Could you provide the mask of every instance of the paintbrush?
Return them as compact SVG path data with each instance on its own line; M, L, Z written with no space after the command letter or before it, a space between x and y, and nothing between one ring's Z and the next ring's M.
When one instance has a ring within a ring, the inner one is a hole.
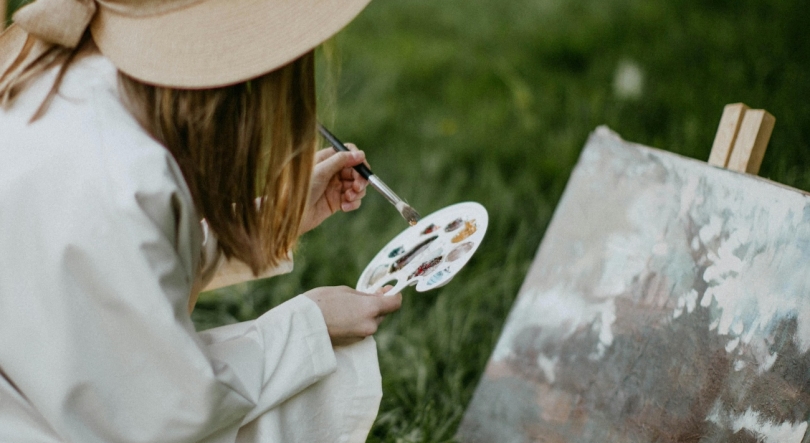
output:
M421 215L396 194L377 176L364 164L362 163L353 167L363 178L365 178L371 186L379 192L392 204L393 204L402 216L409 224L414 225L419 221ZM321 134L333 147L337 151L349 151L349 149L329 131L325 127L319 123L317 128Z

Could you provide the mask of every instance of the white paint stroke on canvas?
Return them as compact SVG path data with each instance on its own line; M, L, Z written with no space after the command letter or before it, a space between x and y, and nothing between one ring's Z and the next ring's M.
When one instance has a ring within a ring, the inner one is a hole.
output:
M763 443L776 443L801 442L807 430L807 422L794 423L790 422L776 423L764 417L757 412L749 408L743 414L737 414L724 410L720 404L717 402L706 420L708 420L722 426L725 426L737 432L743 429L748 430L755 434Z

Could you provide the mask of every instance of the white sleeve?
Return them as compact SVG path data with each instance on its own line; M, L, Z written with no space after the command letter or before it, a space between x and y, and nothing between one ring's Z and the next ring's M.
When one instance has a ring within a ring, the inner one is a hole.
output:
M113 177L100 189L91 182L64 182L59 189L60 198L44 202L18 191L5 193L5 208L13 208L13 216L0 216L4 234L0 237L0 369L62 440L76 442L186 442L231 440L246 417L270 408L335 370L335 358L322 316L315 302L299 296L255 321L225 329L232 335L215 343L196 333L186 308L201 238L192 228L197 222L189 202L177 189L178 172L170 165L159 178L148 173L133 194L128 185ZM156 165L153 158L143 165L145 172ZM110 165L91 165L77 167L106 168ZM17 254L6 253L15 246Z
M251 379L261 387L252 407L240 424L245 424L268 411L319 380L327 372L331 373L337 364L319 308L311 299L301 295L267 312L255 321L245 322L204 331L200 335L207 344L210 357L216 361L231 362L230 366L239 379ZM256 343L265 343L264 356L264 373L274 376L257 380L249 361L242 361L251 356L243 351L244 345Z

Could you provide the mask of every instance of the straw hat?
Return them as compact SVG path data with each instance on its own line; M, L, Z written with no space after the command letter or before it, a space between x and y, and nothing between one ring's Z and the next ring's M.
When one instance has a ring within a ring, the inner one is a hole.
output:
M15 24L0 36L0 76L10 69L25 64L55 44L74 48L88 26L99 49L123 72L146 83L179 88L208 88L241 82L276 69L312 49L336 33L348 23L368 4L370 0L38 0L18 10L14 17Z

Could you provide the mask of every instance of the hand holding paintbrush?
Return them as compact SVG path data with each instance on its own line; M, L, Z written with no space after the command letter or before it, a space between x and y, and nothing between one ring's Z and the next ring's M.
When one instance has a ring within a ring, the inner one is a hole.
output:
M353 167L361 176L367 180L371 186L379 192L391 203L395 206L402 216L409 224L414 225L419 221L420 217L417 211L415 210L396 194L364 164L360 164ZM318 123L318 129L321 134L333 147L337 151L350 151L347 147L322 125Z

